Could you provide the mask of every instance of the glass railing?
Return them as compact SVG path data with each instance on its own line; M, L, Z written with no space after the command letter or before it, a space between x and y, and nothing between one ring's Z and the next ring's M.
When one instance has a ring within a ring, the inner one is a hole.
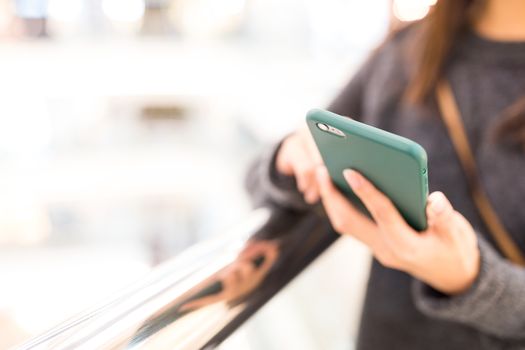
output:
M322 220L322 215L309 215L283 210L257 209L240 226L217 239L197 244L173 259L157 267L144 279L113 297L19 346L15 349L209 349L219 345L337 239L337 235L330 232L327 220Z

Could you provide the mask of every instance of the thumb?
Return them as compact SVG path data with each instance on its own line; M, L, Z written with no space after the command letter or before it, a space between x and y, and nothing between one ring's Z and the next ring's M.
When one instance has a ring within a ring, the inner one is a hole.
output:
M442 192L436 191L429 195L426 209L428 225L433 228L437 231L444 232L446 228L450 227L450 221L451 221L454 210L450 202Z

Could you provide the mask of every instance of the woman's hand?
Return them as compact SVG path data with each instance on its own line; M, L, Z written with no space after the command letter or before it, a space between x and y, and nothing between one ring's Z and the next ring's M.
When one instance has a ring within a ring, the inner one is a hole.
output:
M304 127L287 137L282 144L276 158L276 165L277 171L285 175L291 176L295 177L298 189L303 195L306 202L312 204L318 201L320 197L318 185L315 174L317 166L322 165L322 159L311 135L308 128Z
M317 175L322 201L330 221L337 232L353 236L367 245L372 251L375 257L385 266L406 272L423 281L437 290L450 295L458 294L467 290L473 283L479 272L480 258L476 235L470 224L461 214L454 210L442 192L434 192L429 197L426 210L427 214L428 228L422 232L417 232L408 225L390 200L361 175L354 170L345 170L344 174L345 178L355 193L360 198L374 218L375 222L371 220L352 206L352 205L333 185L325 167L318 167Z

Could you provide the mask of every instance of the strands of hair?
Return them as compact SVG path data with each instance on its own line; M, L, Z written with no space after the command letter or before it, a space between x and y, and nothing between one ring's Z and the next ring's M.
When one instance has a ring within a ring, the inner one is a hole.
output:
M418 104L425 104L433 97L436 85L442 74L456 40L468 27L474 18L483 10L484 0L438 0L428 15L420 22L420 32L415 47L417 55L413 66L414 68L407 87L405 97L408 102ZM507 145L521 147L525 150L525 96L502 112L500 125L494 130L494 141Z

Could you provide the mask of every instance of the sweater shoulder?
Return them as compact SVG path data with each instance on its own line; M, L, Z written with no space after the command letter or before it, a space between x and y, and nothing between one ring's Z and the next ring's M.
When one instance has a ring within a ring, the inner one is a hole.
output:
M387 35L386 39L379 46L373 53L372 55L376 68L383 66L396 72L401 73L400 68L406 73L409 65L409 57L414 54L414 43L419 32L420 24L418 23L414 23L406 26Z

